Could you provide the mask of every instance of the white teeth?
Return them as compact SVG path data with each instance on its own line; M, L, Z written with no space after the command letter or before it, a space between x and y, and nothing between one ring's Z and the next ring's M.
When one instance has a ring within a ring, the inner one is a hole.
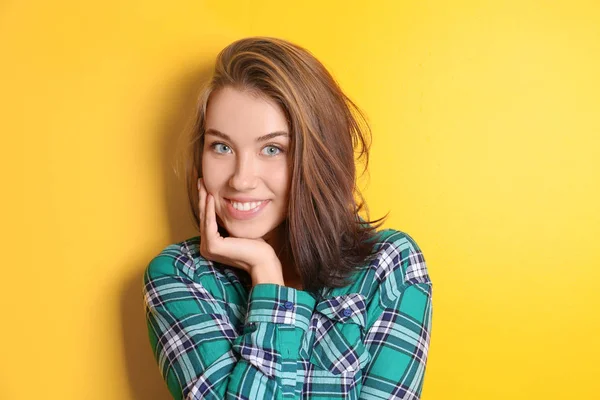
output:
M251 202L243 203L231 201L233 207L238 210L244 211L248 211L257 207L262 203L262 201L256 202Z

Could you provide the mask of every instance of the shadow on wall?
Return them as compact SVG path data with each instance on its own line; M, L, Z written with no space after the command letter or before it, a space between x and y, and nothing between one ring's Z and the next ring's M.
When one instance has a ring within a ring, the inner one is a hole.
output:
M170 233L168 243L175 243L197 235L188 201L184 179L177 178L174 171L176 148L179 136L186 128L193 114L199 91L203 83L209 79L212 71L212 66L206 66L182 77L180 81L175 83L171 97L164 99L164 114L157 118L157 131L149 133L161 137L158 157L161 161L163 185L156 185L165 189L166 202ZM131 399L138 400L167 400L172 398L161 375L151 349L148 337L142 294L143 274L149 260L144 260L141 265L129 269L137 272L125 282L121 297L121 312L126 370L130 387ZM155 249L157 254L162 249Z

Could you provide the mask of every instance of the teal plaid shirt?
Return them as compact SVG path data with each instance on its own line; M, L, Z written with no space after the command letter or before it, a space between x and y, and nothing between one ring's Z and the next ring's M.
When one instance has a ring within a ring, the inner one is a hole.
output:
M322 291L316 297L305 291L275 284L246 285L233 268L206 260L199 253L199 236L169 246L151 261L145 271L143 293L150 344L160 371L173 397L181 399L420 399L430 341L432 306L431 300L432 286L421 250L410 236L394 229L377 232L376 254L354 274L350 286Z

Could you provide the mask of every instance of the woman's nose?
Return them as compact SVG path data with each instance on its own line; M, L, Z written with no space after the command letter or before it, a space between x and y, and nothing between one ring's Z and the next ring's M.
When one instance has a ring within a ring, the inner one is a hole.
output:
M229 181L230 186L237 191L246 191L254 189L257 187L257 180L256 167L252 158L253 157L242 156L237 159L235 170Z

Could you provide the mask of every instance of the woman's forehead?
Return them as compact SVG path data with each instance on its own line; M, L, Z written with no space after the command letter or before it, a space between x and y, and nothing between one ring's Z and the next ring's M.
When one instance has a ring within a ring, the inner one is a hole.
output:
M288 132L287 121L281 107L273 101L264 97L260 97L253 94L226 87L212 94L206 110L206 133L211 130L222 133L233 139L247 139L254 140L264 135L276 132Z

